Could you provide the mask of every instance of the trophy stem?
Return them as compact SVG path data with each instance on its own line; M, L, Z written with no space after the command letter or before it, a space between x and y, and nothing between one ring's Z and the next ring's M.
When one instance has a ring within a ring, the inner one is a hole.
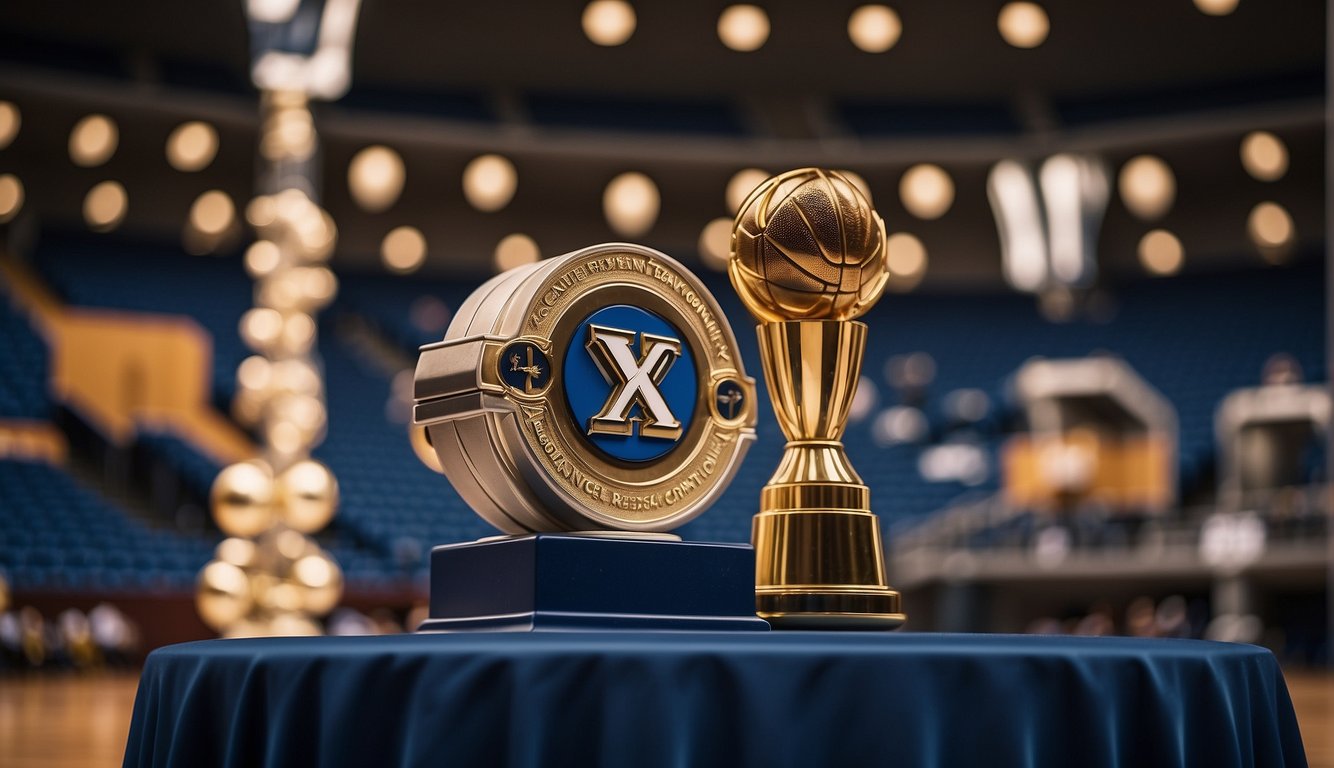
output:
M850 464L840 440L846 424L863 357L867 327L856 321L781 321L761 324L757 329L764 372L778 422L789 441L776 473L762 491L760 513L753 520L752 542L756 553L756 612L777 628L891 629L904 623L899 594L888 585L878 520L870 509L869 491Z

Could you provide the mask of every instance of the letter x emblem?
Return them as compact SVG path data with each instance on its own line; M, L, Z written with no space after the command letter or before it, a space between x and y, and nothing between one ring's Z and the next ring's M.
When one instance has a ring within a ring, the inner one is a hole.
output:
M589 336L586 347L607 382L613 386L612 392L600 412L589 420L588 434L632 435L638 421L640 436L676 440L681 436L683 429L658 388L680 353L681 341L672 338L594 325L590 325ZM631 347L637 336L640 340L641 354L637 360ZM636 405L640 407L642 417L630 415Z

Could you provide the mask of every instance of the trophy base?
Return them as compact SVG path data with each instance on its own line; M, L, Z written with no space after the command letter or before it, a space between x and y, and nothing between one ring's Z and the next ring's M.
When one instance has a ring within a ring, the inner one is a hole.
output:
M432 550L429 618L418 628L420 632L500 631L695 630L718 631L768 631L769 625L754 614L754 550L748 545L563 534L533 534L438 546Z
M887 589L861 592L794 592L757 594L758 614L777 629L792 630L848 630L889 631L900 627L906 622L906 615L900 610L901 600L897 591Z

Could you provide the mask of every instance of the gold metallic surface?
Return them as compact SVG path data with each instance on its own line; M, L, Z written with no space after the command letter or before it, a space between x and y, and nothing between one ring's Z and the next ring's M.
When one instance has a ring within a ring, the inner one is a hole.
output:
M215 479L210 492L211 506L215 520L221 530L230 536L253 537L268 529L273 524L275 491L271 470L261 461L247 461L230 465L221 471Z
M880 296L887 282L885 225L868 200L853 182L838 172L806 167L775 176L756 187L744 201L735 222L728 271L733 285L756 319L766 322L793 320L849 320L861 316Z
M888 586L878 519L870 510L870 493L848 460L841 441L856 388L865 347L867 326L852 319L866 312L882 294L886 281L884 224L855 185L836 172L805 168L776 176L754 189L736 220L729 274L739 296L761 323L757 328L762 364L775 414L788 442L777 470L761 493L760 512L753 520L752 540L756 551L756 612L777 628L894 629L904 622L899 593Z
M215 560L206 565L198 577L196 603L200 616L206 624L215 629L221 630L242 618L250 611L253 605L253 599L250 579L244 570L233 564Z
M287 468L276 479L279 516L283 523L300 533L313 533L327 526L335 514L339 500L338 484L332 472L323 463L310 459L304 459Z

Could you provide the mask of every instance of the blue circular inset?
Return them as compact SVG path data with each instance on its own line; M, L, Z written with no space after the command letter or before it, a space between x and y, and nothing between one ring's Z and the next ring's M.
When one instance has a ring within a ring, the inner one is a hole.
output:
M718 412L722 419L732 421L745 412L745 393L740 383L732 379L724 379L715 386L714 395Z
M546 388L550 378L550 366L545 355L534 343L524 341L509 344L503 349L498 362L500 375L503 381L513 389L526 394L537 394Z
M687 341L683 334L659 315L635 306L615 305L597 310L578 324L565 351L562 379L567 401L579 430L594 447L617 459L636 462L656 460L670 452L689 430L698 398L697 366Z

